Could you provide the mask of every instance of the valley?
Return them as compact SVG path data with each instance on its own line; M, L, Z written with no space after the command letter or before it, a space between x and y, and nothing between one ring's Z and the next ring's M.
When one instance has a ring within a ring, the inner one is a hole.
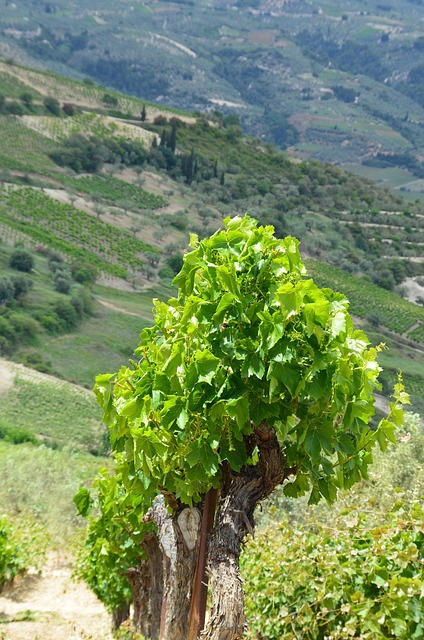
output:
M108 619L102 607L93 601L92 627L76 616L72 597L85 598L81 586L72 586L68 561L60 550L82 550L86 523L78 516L72 498L81 486L89 487L100 468L112 469L109 435L91 390L97 374L112 374L133 359L141 331L152 324L154 300L167 300L177 293L173 281L189 248L189 233L204 239L222 227L223 219L248 213L265 225L274 225L278 237L293 235L301 241L300 250L309 274L319 287L329 287L347 296L355 326L364 329L373 345L385 344L378 358L383 369L376 407L377 418L385 414L400 368L411 399L406 425L400 431L403 445L376 458L376 468L349 500L344 493L336 508L336 529L344 549L351 531L355 549L361 547L365 528L367 540L380 540L379 517L402 538L403 530L390 506L394 489L399 493L399 511L407 522L411 536L419 535L419 511L408 511L422 482L422 425L424 406L424 209L418 197L409 202L384 186L384 172L378 186L367 177L368 166L350 165L361 176L340 167L305 158L301 146L287 153L244 132L237 115L227 112L225 103L240 99L228 93L228 101L217 94L214 111L194 114L159 105L96 84L90 79L71 78L0 60L0 182L0 504L13 530L13 540L25 550L20 556L30 575L16 580L29 597L16 605L13 588L0 596L0 636L6 640L28 640L33 637L108 639ZM334 523L324 508L316 511L277 492L258 516L262 539L274 526L276 541L283 534L282 515L297 526L296 534L309 549L311 528L322 532L323 541ZM267 579L255 573L255 559L261 552L251 540L245 561L251 636L258 639L263 619L262 605L277 615ZM270 622L268 633L283 633L285 624L312 625L307 610L282 600L282 608L294 606L300 612ZM165 35L154 42L196 61L193 42L179 46ZM61 615L42 600L49 589L56 589ZM156 3L154 15L171 15L185 8ZM263 10L280 15L290 3L263 3ZM346 614L345 592L332 595L334 607ZM408 186L409 175L396 185L399 168L387 168L394 186ZM289 552L304 574L295 541ZM256 33L255 44L271 42L270 34ZM316 603L324 618L328 603L323 595ZM113 552L105 538L100 549L105 557ZM404 596L392 591L393 611ZM103 13L94 13L95 25L108 20ZM362 624L380 624L374 612ZM412 554L409 537L400 553ZM414 600L418 597L417 584L410 582ZM359 565L350 570L361 579ZM327 554L316 546L317 559ZM371 544L370 558L378 557ZM316 562L323 573L325 561ZM53 569L52 558L61 558ZM42 579L33 573L43 569Z
M94 4L88 9L80 2L22 3L18 6L2 0L2 31L0 35L0 50L5 58L66 74L73 78L87 79L141 98L186 110L212 114L217 108L227 114L237 114L246 132L272 142L299 158L313 158L342 165L351 165L361 171L364 165L379 171L382 184L401 189L408 199L422 198L422 190L414 183L423 176L422 160L424 110L420 56L423 45L423 4L410 0L393 0L389 3L353 0L342 5L335 0L323 4L315 0L291 0L287 2L202 0L198 2L169 2L146 0L131 5L126 2ZM72 97L75 104L87 104L89 88L81 89ZM36 81L37 90L44 93L52 88L47 76L43 84Z

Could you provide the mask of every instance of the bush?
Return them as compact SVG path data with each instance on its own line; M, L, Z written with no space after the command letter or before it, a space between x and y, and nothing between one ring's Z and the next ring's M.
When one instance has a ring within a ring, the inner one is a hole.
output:
M60 293L65 294L69 294L71 287L71 279L69 275L65 272L61 271L57 271L54 278L54 282L55 290Z
M33 318L22 314L16 313L11 313L8 317L8 321L13 329L15 336L22 342L31 342L36 337L40 330L38 322Z
M93 302L93 298L90 291L85 288L80 288L77 294L72 297L71 303L75 310L79 318L83 318L85 315L89 316L93 315L94 307Z
M0 305L7 305L13 300L15 291L14 285L10 277L4 276L0 276Z
M46 314L38 316L38 320L45 330L53 334L61 333L62 327L61 323L58 317L54 312L50 314Z
M60 321L62 321L63 327L66 329L73 329L77 324L78 318L75 310L72 304L65 300L60 300L55 303L54 310Z
M62 109L65 114L70 117L74 116L75 114L75 106L70 103L64 103Z
M98 274L97 269L92 265L89 262L80 261L76 262L73 262L71 266L71 271L73 279L77 282L81 284L86 285L94 284L97 278Z
M50 158L57 164L61 166L68 166L78 173L83 172L93 173L99 170L108 157L107 150L102 143L96 143L93 139L89 139L80 134L74 134L57 150L50 154Z
M0 420L0 440L4 440L13 444L21 444L25 442L30 442L34 444L39 444L39 442L32 432L27 430L15 427L7 422Z
M54 374L51 361L45 358L43 354L37 351L32 351L25 353L21 354L20 360L22 364L27 365L32 368L43 373Z
M0 591L5 584L13 581L15 577L21 574L25 574L29 567L39 568L43 563L45 558L47 538L45 532L40 525L32 520L23 521L12 525L11 521L4 515L0 517Z
M46 96L43 102L45 109L50 112L52 115L59 116L61 115L61 109L59 101L55 98L51 96Z
M243 562L247 595L246 602L251 634L247 637L266 640L305 638L311 640L357 638L397 638L403 640L424 637L424 603L421 597L424 551L422 527L424 513L420 504L415 502L408 506L399 500L393 503L393 510L379 526L367 523L365 511L355 507L344 509L334 516L331 526L312 521L294 527L286 521L259 534L248 546Z
M26 110L22 103L15 101L11 101L13 102L6 103L5 108L4 108L7 113L11 115L15 115L20 116L24 115L26 112Z
M13 327L9 321L9 318L4 316L0 316L0 336L2 336L8 340L8 342L14 342L16 336L15 335L15 331Z
M29 272L33 269L34 263L34 258L31 252L23 248L19 248L14 250L10 257L9 266L17 270L24 272Z
M14 298L18 300L24 297L33 287L33 281L26 275L21 274L19 275L12 275L11 279L14 289Z
M59 269L63 269L63 266L65 262L63 257L60 253L56 251L51 251L53 252L49 252L48 264L49 270L53 272L54 273Z
M6 355L9 353L10 349L10 345L8 341L4 336L0 335L0 355Z
M176 275L181 269L183 265L183 256L179 252L168 257L166 261L167 265L172 269L173 274Z

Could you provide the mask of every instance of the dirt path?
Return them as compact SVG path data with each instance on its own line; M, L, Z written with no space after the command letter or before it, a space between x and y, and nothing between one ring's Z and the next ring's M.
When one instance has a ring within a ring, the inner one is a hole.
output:
M122 307L116 305L107 301L98 298L98 302L107 308L124 314L133 316L141 318L143 318L143 316L142 315L138 313L132 312Z
M103 606L84 584L74 582L71 578L71 567L65 562L52 557L41 576L30 574L16 581L12 587L2 592L0 596L0 640L112 640L110 629L110 618Z

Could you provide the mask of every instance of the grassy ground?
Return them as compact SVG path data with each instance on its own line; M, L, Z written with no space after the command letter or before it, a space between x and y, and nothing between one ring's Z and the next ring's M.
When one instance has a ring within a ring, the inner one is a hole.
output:
M82 484L89 483L100 467L108 461L69 447L59 451L42 446L38 447L27 444L15 445L0 441L0 507L2 512L14 517L32 517L45 528L51 544L58 548L62 545L70 545L86 525L78 515L72 500L73 496Z
M13 386L1 399L2 409L0 424L8 424L20 429L25 429L43 440L48 444L62 447L66 445L81 446L87 449L98 450L105 432L101 419L101 410L97 405L92 394L86 390L46 376L41 377L36 374L32 379L28 373L21 374L17 373Z
M85 321L78 332L57 336L47 337L44 343L43 350L45 355L52 364L52 369L60 376L91 388L94 383L95 376L100 373L113 372L132 357L139 340L139 335L143 327L149 323L143 318L115 311L99 305L96 312L96 316Z

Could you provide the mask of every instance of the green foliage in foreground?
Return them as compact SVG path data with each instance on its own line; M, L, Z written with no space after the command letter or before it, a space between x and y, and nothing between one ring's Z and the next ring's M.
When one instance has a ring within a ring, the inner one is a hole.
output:
M392 509L378 526L369 525L366 514L359 506L335 514L331 526L314 521L301 525L291 524L286 520L258 534L254 541L250 541L243 561L246 580L248 618L251 626L250 638L265 640L294 640L301 637L307 640L338 640L352 638L375 640L380 638L421 639L424 634L424 609L423 588L424 540L422 503L417 501L409 505L399 500L392 504Z
M0 593L5 583L10 582L17 576L24 573L30 568L40 568L45 555L47 542L46 533L43 528L32 519L27 519L18 523L13 523L4 515L0 515Z
M165 303L156 302L155 326L143 330L137 351L140 360L114 374L98 375L95 390L111 432L111 443L116 455L116 476L103 475L97 481L99 517L91 520L88 540L78 571L109 607L124 600L125 586L117 577L127 566L135 566L142 553L140 542L149 531L142 517L160 492L188 505L199 502L212 486L219 487L226 469L242 473L248 465L260 469L259 438L255 441L255 426L273 429L277 432L285 464L295 478L284 486L284 492L292 498L309 494L309 503L317 503L321 497L333 503L338 489L347 489L367 475L375 442L384 450L404 418L400 405L408 399L399 381L388 419L383 419L374 431L368 425L374 413L373 391L378 385L377 349L371 348L363 331L354 331L344 296L316 286L306 275L298 250L298 241L290 237L280 240L273 235L273 227L259 227L251 217L225 219L226 229L199 243L197 237L192 238L193 252L186 254L181 272L173 282L179 286L178 296ZM74 499L81 515L88 515L93 501L89 491L82 488Z
M161 487L186 504L196 503L211 486L219 486L224 462L237 472L245 465L257 465L257 453L246 446L255 426L263 423L277 430L287 468L293 467L295 478L284 490L293 498L310 491L310 502L335 499L337 488L349 488L364 476L372 459L370 451L376 439L383 448L403 416L396 403L404 401L400 384L389 419L382 421L375 432L367 426L374 413L373 391L378 385L377 349L370 348L365 333L354 330L345 297L328 289L319 289L307 276L298 251L298 241L290 236L281 241L273 235L273 227L259 227L251 217L225 219L226 228L201 242L192 237L194 250L185 256L181 273L173 281L179 288L178 296L165 303L156 302L155 326L143 330L137 354L142 358L130 368L122 367L118 374L98 376L95 392L111 431L112 449L126 452L122 476L132 476L132 490L144 496L147 506Z
M406 414L404 426L397 433L397 445L384 453L377 453L369 478L348 494L344 494L332 509L318 507L310 508L277 497L264 513L261 520L275 520L248 542L242 559L243 573L247 595L246 603L250 630L249 638L268 640L304 638L308 640L338 640L356 638L375 640L386 638L422 638L424 630L424 595L422 586L424 577L424 517L423 506L424 482L424 442L422 422L417 414Z

